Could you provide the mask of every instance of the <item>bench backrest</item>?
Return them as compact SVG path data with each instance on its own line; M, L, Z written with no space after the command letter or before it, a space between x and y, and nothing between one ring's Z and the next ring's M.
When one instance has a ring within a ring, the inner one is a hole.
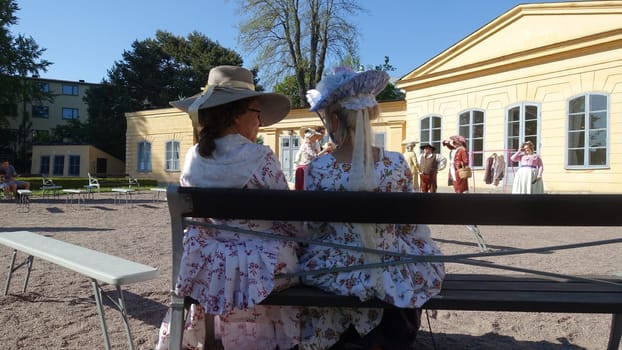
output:
M622 215L618 212L622 205L622 195L612 194L596 194L582 195L560 194L531 195L493 194L411 193L331 192L307 191L226 189L213 189L169 186L167 191L168 203L171 216L173 255L173 276L177 276L182 249L184 218L193 217L209 217L227 219L254 219L375 223L459 224L537 226L622 226Z

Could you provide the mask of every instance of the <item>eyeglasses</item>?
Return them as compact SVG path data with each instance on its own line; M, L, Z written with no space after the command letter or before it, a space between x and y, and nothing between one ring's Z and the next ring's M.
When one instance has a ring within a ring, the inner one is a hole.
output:
M259 121L261 127L263 124L261 116L261 110L253 108L247 108L247 111L249 111L257 113L257 117Z

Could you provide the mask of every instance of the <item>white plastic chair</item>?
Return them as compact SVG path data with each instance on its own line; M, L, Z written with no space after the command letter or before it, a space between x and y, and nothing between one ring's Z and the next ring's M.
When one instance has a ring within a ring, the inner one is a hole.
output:
M87 190L90 196L93 196L93 189L97 188L97 193L100 193L100 185L98 179L94 177L92 177L90 173L86 173L88 174L89 181L88 185L83 186L87 189Z
M132 176L128 174L127 176L128 182L128 186L131 190L132 186L140 187L139 180L137 178L131 177Z

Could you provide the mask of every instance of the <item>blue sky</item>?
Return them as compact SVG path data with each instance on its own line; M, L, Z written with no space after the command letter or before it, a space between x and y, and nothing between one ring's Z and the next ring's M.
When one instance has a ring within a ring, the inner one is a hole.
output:
M183 37L196 30L225 47L232 49L241 54L247 67L252 65L252 57L237 44L237 25L241 18L236 13L236 0L230 0L86 0L56 0L52 1L30 0L17 0L19 23L9 28L14 35L23 34L30 36L43 48L48 49L42 57L54 63L41 77L64 80L84 80L88 82L97 83L107 76L107 71L122 57L123 50L130 50L133 41L153 38L158 28ZM389 56L390 62L396 69L391 75L398 78L408 73L518 4L530 2L510 0L360 0L360 4L369 11L352 18L361 32L360 47L361 64L372 66L382 64L385 56Z

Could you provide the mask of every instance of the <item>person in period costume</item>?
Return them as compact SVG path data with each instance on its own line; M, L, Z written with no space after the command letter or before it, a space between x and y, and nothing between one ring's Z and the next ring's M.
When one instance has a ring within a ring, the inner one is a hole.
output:
M439 153L435 153L436 149L432 144L424 144L420 146L422 153L421 158L419 161L421 185L421 192L436 193L438 185L437 180L437 173L446 167L447 159Z
M541 157L535 153L534 144L530 141L526 141L522 145L519 151L510 157L513 162L519 162L519 168L514 177L512 192L514 194L540 194L544 193L543 180L542 182L543 164Z
M445 273L443 264L426 262L391 265L400 258L385 255L324 246L320 244L308 244L300 258L301 270L308 271L336 267L362 267L358 269L333 273L303 275L302 282L336 294L356 296L362 300L377 298L387 301L402 309L328 308L309 308L303 317L301 349L408 349L414 339L420 324L420 306L439 292ZM346 191L413 192L412 178L408 164L401 153L388 151L372 145L372 122L378 118L380 113L376 97L388 83L389 77L386 72L375 70L357 73L347 68L339 68L319 82L316 88L307 92L307 98L312 110L320 115L336 148L331 154L316 158L309 163L305 175L305 191ZM374 249L382 249L416 255L440 255L440 250L430 236L430 229L427 225L405 224L368 224L320 222L308 224L311 232L322 242ZM383 267L370 269L361 266L370 263L385 263Z
M402 143L402 145L405 145L406 150L403 154L406 160L411 171L413 182L413 187L415 191L419 191L420 187L419 186L419 163L418 158L415 152L415 147L418 142L413 140L406 139Z
M469 166L469 158L468 153L466 150L466 140L463 136L455 135L448 139L441 141L443 145L450 149L450 161L449 174L455 193L464 193L468 192L468 178L461 179L458 175L458 169Z
M321 128L303 127L300 131L300 136L303 141L300 148L297 153L295 159L296 168L295 175L295 190L303 190L304 184L304 171L310 161L317 157L332 151L332 145L328 144L323 148L320 147L320 142L324 136Z
M297 244L290 241L265 239L221 229L190 226L185 233L179 274L174 292L192 302L185 326L183 341L184 348L198 349L204 343L204 314L217 315L215 333L220 337L225 349L290 349L296 347L300 339L299 315L300 308L257 305L273 291L283 289L298 283L297 279L274 279L275 274L298 272ZM199 129L200 140L187 151L180 179L181 186L221 188L268 189L288 190L288 183L277 158L270 148L255 142L260 127L276 123L284 118L290 110L290 100L282 94L255 92L252 72L238 66L217 66L210 70L207 84L201 93L170 104L190 114L194 128ZM210 219L212 223L288 236L298 234L294 226L281 222L246 220L232 220ZM168 349L170 312L161 325L157 350Z

